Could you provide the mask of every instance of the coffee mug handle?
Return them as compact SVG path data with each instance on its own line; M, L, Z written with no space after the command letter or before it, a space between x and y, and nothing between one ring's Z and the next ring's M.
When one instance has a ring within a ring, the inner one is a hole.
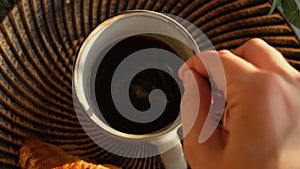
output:
M173 141L175 141L176 139L177 143L174 147L169 150L165 152L160 155L165 168L166 169L186 169L188 168L187 163L185 159L181 143L179 138L177 134L176 136L177 138Z

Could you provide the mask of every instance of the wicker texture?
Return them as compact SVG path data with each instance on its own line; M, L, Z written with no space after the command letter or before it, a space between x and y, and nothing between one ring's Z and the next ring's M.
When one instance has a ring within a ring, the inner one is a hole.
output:
M300 43L294 32L278 12L270 16L266 15L271 7L268 1L260 0L220 0L216 1L202 0L100 0L20 0L4 18L0 24L0 151L0 169L18 168L18 161L19 149L23 142L25 137L29 135L36 135L61 147L72 154L101 163L109 163L128 168L158 169L163 168L159 156L143 159L132 159L115 156L103 150L92 142L82 129L73 110L71 85L73 62L77 52L83 40L92 29L109 16L130 9L146 9L173 14L186 19L198 26L209 37L216 49L233 49L252 37L259 37L264 39L283 53L288 60L296 67L300 69Z

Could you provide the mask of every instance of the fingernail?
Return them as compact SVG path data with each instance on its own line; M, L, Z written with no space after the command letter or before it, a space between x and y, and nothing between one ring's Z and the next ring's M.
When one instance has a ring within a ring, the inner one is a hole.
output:
M183 73L187 70L188 70L189 67L188 66L185 62L179 69L178 74L179 78L183 80Z
M188 86L188 85L190 82L192 78L192 72L189 70L187 70L183 72L182 76L183 84L185 87Z

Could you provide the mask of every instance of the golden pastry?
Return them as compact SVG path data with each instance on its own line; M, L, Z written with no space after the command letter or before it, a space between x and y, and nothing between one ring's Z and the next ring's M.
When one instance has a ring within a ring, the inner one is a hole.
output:
M22 169L119 169L121 168L111 165L98 165L91 163L85 161L77 157L70 155L58 147L54 145L44 142L40 139L36 137L31 137L26 140L24 145L20 148L20 155L19 162Z

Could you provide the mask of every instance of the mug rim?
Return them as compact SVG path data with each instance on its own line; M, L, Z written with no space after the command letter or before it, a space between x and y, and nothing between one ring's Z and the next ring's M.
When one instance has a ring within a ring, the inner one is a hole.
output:
M79 109L84 109L82 104L86 104L89 105L89 108L83 111L94 124L102 129L108 134L118 137L134 140L145 140L160 137L167 135L171 132L176 132L183 125L177 118L171 123L167 126L163 128L150 133L142 134L134 134L122 132L115 129L109 126L103 122L95 115L93 111L90 107L92 107L89 103L85 95L83 90L77 86L80 82L78 79L78 67L81 63L82 57L86 57L84 54L85 52L90 50L91 46L94 42L91 42L97 34L101 35L101 31L102 32L108 28L109 28L110 24L114 23L120 19L136 15L145 16L149 16L157 18L163 21L168 25L175 26L176 30L180 32L190 44L192 44L197 53L199 49L195 41L188 31L180 24L170 17L161 13L148 10L137 9L133 10L128 10L110 17L105 20L97 26L89 33L80 47L77 55L74 61L73 73L72 84L73 98L79 105ZM170 129L165 129L175 125ZM83 98L85 103L81 102ZM75 109L77 114L76 107Z

